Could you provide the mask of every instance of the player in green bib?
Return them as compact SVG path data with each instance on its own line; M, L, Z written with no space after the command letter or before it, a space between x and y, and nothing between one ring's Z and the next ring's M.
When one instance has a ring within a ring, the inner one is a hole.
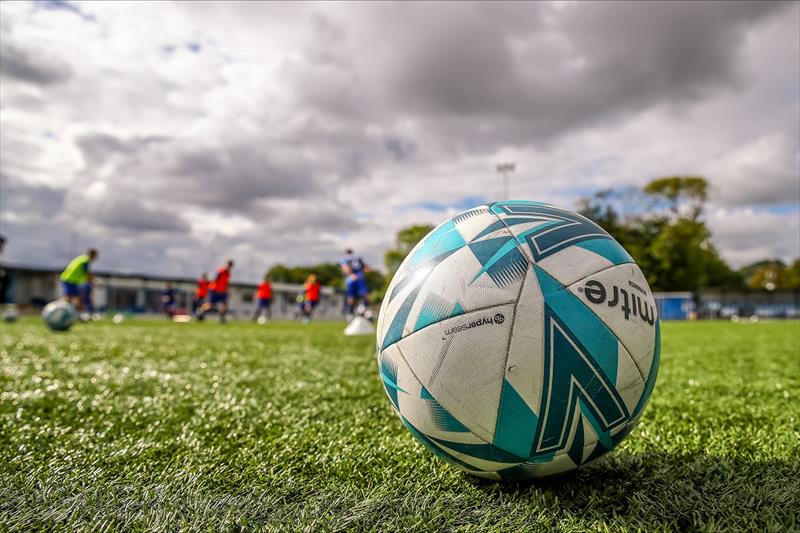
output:
M89 269L89 264L97 259L98 253L96 249L90 248L86 253L75 258L69 263L60 276L65 300L71 303L80 311L82 307L80 287L84 284L93 282L93 277Z

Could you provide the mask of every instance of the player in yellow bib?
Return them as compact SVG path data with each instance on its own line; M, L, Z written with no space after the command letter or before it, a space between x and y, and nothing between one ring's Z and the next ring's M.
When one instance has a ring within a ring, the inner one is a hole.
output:
M69 263L60 276L62 282L63 294L64 299L74 305L78 311L82 309L81 295L80 288L84 283L93 283L93 277L89 269L89 264L97 259L98 253L96 249L91 248L86 253L75 258Z

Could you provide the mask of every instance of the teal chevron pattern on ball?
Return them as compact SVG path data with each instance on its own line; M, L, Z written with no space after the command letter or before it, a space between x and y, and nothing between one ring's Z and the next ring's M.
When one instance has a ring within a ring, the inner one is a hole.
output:
M413 249L393 277L381 307L376 336L379 375L390 402L411 434L434 454L454 466L475 475L495 479L521 479L554 475L573 470L608 453L633 430L654 388L660 357L660 334L655 302L644 276L629 254L605 231L582 215L537 201L506 201L472 208L440 224Z

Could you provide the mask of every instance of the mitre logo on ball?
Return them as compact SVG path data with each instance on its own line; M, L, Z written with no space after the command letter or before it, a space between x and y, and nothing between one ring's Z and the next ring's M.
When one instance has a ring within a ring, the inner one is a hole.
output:
M655 313L653 305L648 305L647 300L648 292L629 280L629 285L642 293L643 298L633 292L630 294L623 288L612 286L611 291L607 291L605 287L601 282L594 280L585 281L584 287L577 289L584 294L587 300L593 304L597 304L601 305L605 303L610 292L607 304L610 307L619 307L627 321L632 316L634 319L639 318L652 326L655 319Z
M615 447L635 426L655 385L660 356L660 335L657 308L644 275L628 253L608 233L584 216L539 202L507 201L472 208L440 224L412 250L393 278L383 301L377 324L378 371L391 404L413 436L443 460L474 475L496 479L518 479L560 474L590 463Z

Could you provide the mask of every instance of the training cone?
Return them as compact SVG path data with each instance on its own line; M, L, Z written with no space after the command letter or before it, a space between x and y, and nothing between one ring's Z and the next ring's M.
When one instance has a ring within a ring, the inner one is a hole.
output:
M344 331L344 334L349 336L364 335L372 335L375 331L373 325L368 320L361 316L356 316L347 326Z

